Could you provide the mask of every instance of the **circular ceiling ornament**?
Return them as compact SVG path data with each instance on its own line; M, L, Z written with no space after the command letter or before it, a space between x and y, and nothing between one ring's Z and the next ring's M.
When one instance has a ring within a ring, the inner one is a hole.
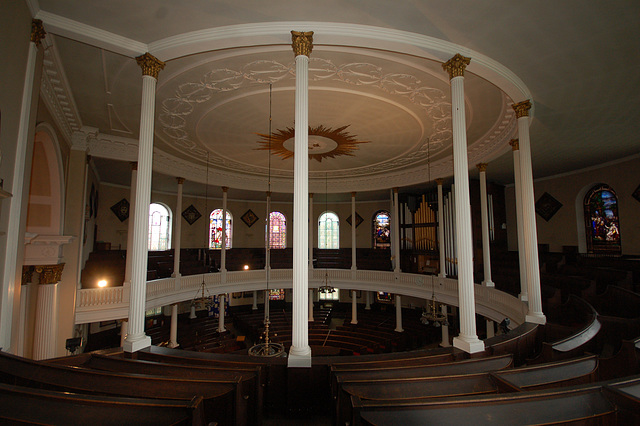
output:
M365 143L370 143L370 141L358 141L355 135L352 135L345 130L349 127L348 125L340 127L336 129L319 125L308 130L309 138L308 142L309 158L320 162L325 158L333 158L344 155L349 156L354 156L353 152L359 149L357 145ZM295 133L295 129L288 126L285 130L278 129L272 135L257 133L261 138L258 142L261 146L254 150L271 150L273 154L285 159L291 158L294 154L293 149Z

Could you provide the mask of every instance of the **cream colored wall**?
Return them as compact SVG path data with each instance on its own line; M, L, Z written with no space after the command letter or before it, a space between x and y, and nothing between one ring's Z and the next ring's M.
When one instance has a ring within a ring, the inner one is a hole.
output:
M233 238L232 247L241 248L250 248L263 247L265 235L266 202L256 201L245 201L228 199L227 207L233 217ZM128 220L121 222L109 208L124 198L130 201L130 188L103 184L100 187L100 203L98 215L98 241L111 242L111 249L126 249ZM204 247L208 242L208 222L204 204L209 212L222 207L222 199L206 199L199 197L183 196L182 211L192 204L203 215L191 226L180 214L182 239L181 237L181 247L186 248ZM357 247L371 247L372 242L370 221L376 211L388 208L388 202L362 202L356 204L356 211L364 220L356 231ZM351 212L351 203L336 203L328 205L328 209L338 214L340 221L340 247L351 247L351 228L346 221ZM292 203L272 202L272 210L282 212L287 220L287 246L292 248L293 240L292 228L293 208ZM152 192L151 202L163 203L171 209L172 215L176 215L176 195ZM253 226L249 227L240 219L249 208L260 218ZM318 217L326 208L322 202L313 206L313 223L317 223ZM317 247L317 232L314 232L314 247Z
M577 218L577 211L581 211L584 195L590 188L599 183L608 184L617 193L622 247L622 255L640 255L640 202L632 197L632 193L640 184L640 155L628 160L597 168L548 179L539 179L534 182L535 196L536 201L546 192L564 205L559 210L548 222L536 214L537 231L539 244L548 244L551 252L561 252L563 246L579 246L579 228L584 226ZM515 211L515 197L514 186L506 188L506 198L508 237L509 250L517 250L517 235Z

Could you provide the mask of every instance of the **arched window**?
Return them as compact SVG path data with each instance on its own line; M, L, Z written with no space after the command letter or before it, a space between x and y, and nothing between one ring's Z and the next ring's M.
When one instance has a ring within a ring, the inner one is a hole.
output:
M168 250L171 246L171 212L165 205L157 203L151 203L149 210L149 233L148 250L155 251Z
M270 212L270 217L269 224L270 228L269 233L269 247L272 249L282 249L286 248L286 219L284 215L280 212Z
M585 195L584 204L585 230L586 232L588 253L600 253L621 254L620 232L618 212L617 197L614 190L606 184L597 184Z
M318 222L318 249L339 249L339 220L336 213L328 211L320 215Z
M211 212L210 217L209 247L213 249L222 249L222 235L223 213L223 209L217 209ZM229 250L232 246L232 221L233 219L231 214L227 209L226 214L226 241L225 248Z
M373 219L373 248L389 248L391 240L390 239L390 213L387 211L381 210L376 212Z

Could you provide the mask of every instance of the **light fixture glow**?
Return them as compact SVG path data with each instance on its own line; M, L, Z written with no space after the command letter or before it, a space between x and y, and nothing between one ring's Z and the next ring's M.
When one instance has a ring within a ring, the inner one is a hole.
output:
M245 264L243 268L245 270L249 270L249 265Z
M103 279L103 280L98 281L98 287L102 288L107 286L107 281Z

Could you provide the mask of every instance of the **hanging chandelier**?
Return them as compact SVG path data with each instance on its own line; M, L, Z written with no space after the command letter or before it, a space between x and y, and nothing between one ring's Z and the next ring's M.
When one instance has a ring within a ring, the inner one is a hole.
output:
M261 357L279 357L286 356L284 345L276 342L272 342L270 336L270 321L268 313L269 295L270 262L271 226L270 204L268 201L267 206L267 220L265 244L265 256L268 261L266 265L266 278L264 331L260 337L261 342L254 345L247 351L250 356ZM272 127L272 84L269 84L269 136L268 159L268 183L267 181L268 194L271 194L271 149ZM276 333L273 337L277 337Z
M431 275L432 293L431 299L428 304L429 310L424 310L421 317L420 321L425 325L429 325L430 323L435 327L448 326L447 317L441 310L442 305L436 301L435 294L435 288L434 284L433 275Z
M335 292L335 288L332 286L330 284L328 276L328 270L325 265L325 275L321 285L318 288L318 292L324 294L329 294ZM325 173L325 212L328 211L328 175L329 174ZM327 221L326 219L324 224L325 230L324 234L325 242L325 249L327 246L327 241L328 236L327 229ZM355 227L355 217L353 222Z

